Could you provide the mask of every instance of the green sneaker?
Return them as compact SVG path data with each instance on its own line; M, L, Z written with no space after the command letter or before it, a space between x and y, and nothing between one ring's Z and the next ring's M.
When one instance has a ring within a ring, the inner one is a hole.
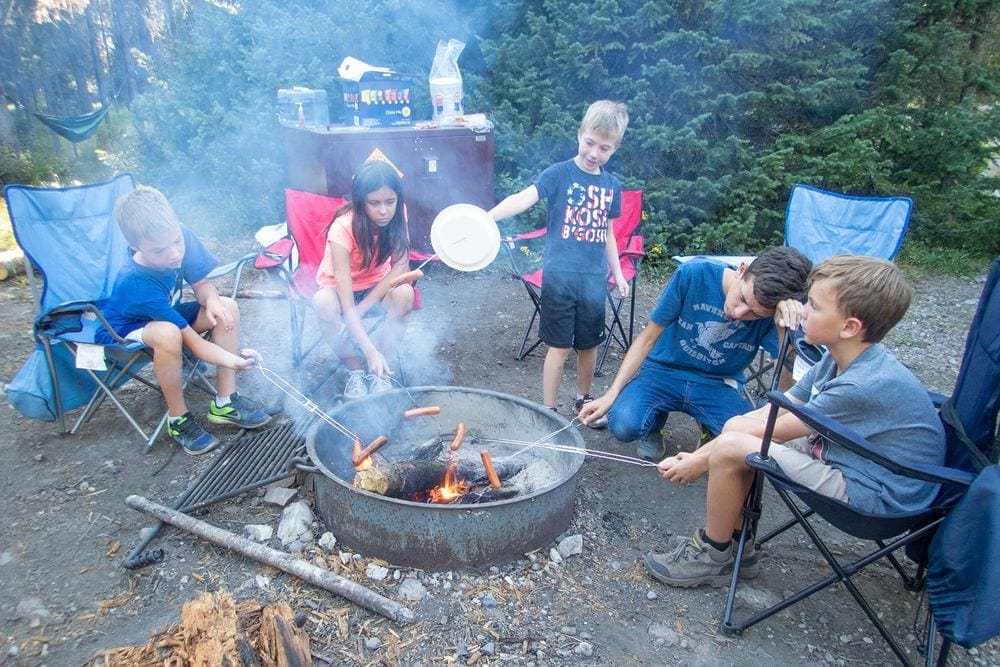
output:
M206 418L212 423L236 426L241 428L250 429L261 427L269 422L271 417L250 400L234 392L228 404L222 407L218 407L213 398Z
M176 420L168 420L167 427L168 433L175 441L179 443L188 455L196 456L209 452L219 444L219 440L203 428L190 412L186 413Z
M650 553L645 556L644 563L647 572L654 578L669 585L681 587L692 587L706 584L716 587L729 585L735 560L732 541L728 544L726 550L720 551L702 542L700 534L683 540L675 550L664 554Z

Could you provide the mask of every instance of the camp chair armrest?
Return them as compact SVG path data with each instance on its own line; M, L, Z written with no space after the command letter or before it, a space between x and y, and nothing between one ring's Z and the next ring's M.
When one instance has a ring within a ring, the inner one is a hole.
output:
M295 244L293 239L289 237L285 237L276 241L258 252L254 257L254 268L264 270L277 267L288 262Z
M544 235L547 231L547 228L543 227L531 231L518 234L504 236L503 239L512 249L517 243L529 240L534 239Z
M951 482L966 485L975 477L963 471L942 466L905 465L881 455L872 443L852 429L806 405L795 403L779 391L772 391L767 394L767 401L789 411L800 419L813 430L825 439L845 448L878 464L896 474L935 483Z
M83 319L90 319L96 321L117 343L127 345L128 341L121 337L108 322L97 305L92 302L77 301L63 303L36 316L34 324L35 337L43 336L56 338L63 334L78 332L84 330Z

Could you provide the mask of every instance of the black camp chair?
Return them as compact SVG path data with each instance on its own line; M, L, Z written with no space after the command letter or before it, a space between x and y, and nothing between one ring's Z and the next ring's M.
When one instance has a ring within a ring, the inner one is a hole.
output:
M946 465L911 468L879 456L865 439L840 424L811 409L793 403L774 390L767 395L771 408L760 452L747 456L747 464L758 473L744 506L743 537L736 548L735 563L721 629L728 634L739 634L778 612L838 582L843 584L903 664L912 663L852 579L861 569L884 557L899 572L907 589L920 590L935 563L929 563L928 550L936 531L981 471L997 459L995 451L1000 368L1000 258L994 263L969 334L963 361L952 397L946 401L941 412L948 436ZM794 413L823 437L876 462L894 473L942 484L940 492L930 507L921 511L887 515L872 515L804 488L788 478L768 455L773 426L780 407ZM791 527L800 524L834 572L824 578L743 621L734 621L734 609L742 555L748 534L754 534L761 514L763 480L767 478L795 518L758 540L760 546ZM877 549L851 562L840 562L808 520L816 513L837 529L855 537L875 542ZM936 616L941 608L932 595L932 613L926 617L927 646L923 647L927 664L933 664ZM994 581L999 575L996 554L967 554L967 558L976 559ZM953 623L936 625L944 638L938 662L943 665L955 636ZM903 547L916 563L915 573L909 573L894 553ZM994 621L989 632L976 638L981 642L1000 631ZM960 604L971 606L984 600L961 600ZM994 596L996 591L980 591L980 596Z

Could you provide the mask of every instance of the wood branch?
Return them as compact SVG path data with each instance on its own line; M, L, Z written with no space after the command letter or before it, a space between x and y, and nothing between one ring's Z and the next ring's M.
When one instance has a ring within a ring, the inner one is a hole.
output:
M23 274L25 271L24 255L18 250L0 252L0 282L16 275Z
M124 500L127 506L155 517L213 543L230 549L247 557L272 566L347 599L365 608L380 614L400 624L408 624L415 620L415 614L404 606L350 580L311 564L294 556L260 544L137 495L130 495Z
M405 497L430 490L443 483L449 462L441 460L430 461L399 461L356 472L354 485L368 491L391 497ZM474 463L460 462L456 470L456 479L472 484L485 483L488 479L482 466ZM506 479L520 472L524 468L525 462L518 460L495 464L496 471L500 479Z

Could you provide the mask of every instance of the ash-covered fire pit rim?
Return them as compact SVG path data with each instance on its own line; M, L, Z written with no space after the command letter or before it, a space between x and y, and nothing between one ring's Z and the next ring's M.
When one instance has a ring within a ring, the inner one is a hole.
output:
M328 468L317 454L315 444L316 434L320 429L332 428L322 420L318 420L308 428L305 439L308 457L312 465L329 480L356 493L378 501L421 508L432 507L436 510L467 512L528 501L548 493L575 478L583 464L585 444L582 436L576 429L565 429L573 441L572 445L580 449L580 454L565 454L572 459L565 475L554 483L513 498L471 504L426 503L385 496L356 487ZM330 416L336 420L338 411L361 401L377 400L381 397L412 394L422 392L449 392L458 391L478 394L516 403L560 423L559 429L571 423L558 413L549 411L535 402L508 394L486 389L447 385L421 385L398 389L339 403L330 412Z

